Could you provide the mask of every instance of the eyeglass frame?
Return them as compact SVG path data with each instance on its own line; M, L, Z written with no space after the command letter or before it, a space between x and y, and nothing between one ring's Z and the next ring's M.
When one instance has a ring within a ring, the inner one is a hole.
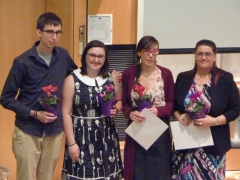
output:
M146 56L150 55L151 52L153 56L157 56L159 54L160 50L159 49L155 50L157 49L152 50L148 49L142 49L144 55ZM153 53L154 51L158 53L157 54ZM146 53L148 50L149 53L148 54Z
M49 37L53 37L54 35L55 33L57 37L60 37L63 33L64 32L60 30L55 32L56 31L50 30L41 30L42 32L46 32L47 36ZM49 35L49 33L50 33L50 34Z
M208 52L197 52L194 54L198 57L202 58L204 56L207 58L211 58L212 55L213 57L214 53Z
M90 59L91 57L94 61L97 57L98 59L99 60L104 60L106 56L102 54L98 55L97 55L93 53L85 53L90 56Z

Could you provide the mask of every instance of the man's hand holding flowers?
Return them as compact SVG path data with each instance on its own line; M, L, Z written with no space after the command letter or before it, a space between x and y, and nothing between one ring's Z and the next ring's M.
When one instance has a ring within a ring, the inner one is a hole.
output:
M30 116L35 117L33 118L37 119L43 123L49 123L55 121L57 117L58 116L54 114L58 111L52 111L52 109L56 109L60 101L56 95L52 95L52 93L56 92L58 89L58 87L56 86L52 86L50 83L50 85L42 87L42 89L44 92L44 96L38 99L40 103L43 107L45 110L46 111L42 111L32 110L30 112ZM51 111L49 111L49 108L47 109L44 108L47 107L45 106L52 107Z
M38 120L39 120L44 123L49 123L54 121L55 119L56 121L57 116L56 116L52 113L51 113L44 111L38 111Z
M45 124L45 123L49 123L54 121L55 119L56 121L57 116L54 116L54 114L44 111L37 111L31 110L30 112L30 116L34 117L40 121Z

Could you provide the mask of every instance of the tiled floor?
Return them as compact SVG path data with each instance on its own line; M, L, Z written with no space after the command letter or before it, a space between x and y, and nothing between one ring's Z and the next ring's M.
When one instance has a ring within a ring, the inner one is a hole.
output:
M240 180L240 171L226 171L226 176L225 180Z

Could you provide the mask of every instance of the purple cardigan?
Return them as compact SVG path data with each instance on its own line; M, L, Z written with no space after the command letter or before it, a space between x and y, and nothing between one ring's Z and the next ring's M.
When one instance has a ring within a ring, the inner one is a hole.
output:
M174 98L174 82L172 74L170 70L165 68L161 66L157 66L161 71L162 75L161 73L164 83L164 89L166 105L160 107L156 107L158 111L158 117L162 118L166 118L169 119L169 118L172 114L173 110ZM132 104L131 93L134 83L136 71L136 66L132 66L124 71L122 75L122 91L123 93L122 98L123 108L123 112L126 118L129 119L129 114L133 109ZM131 180L133 179L134 167L134 141L130 136L126 135L125 145L124 152L124 180ZM133 121L129 120L129 124Z

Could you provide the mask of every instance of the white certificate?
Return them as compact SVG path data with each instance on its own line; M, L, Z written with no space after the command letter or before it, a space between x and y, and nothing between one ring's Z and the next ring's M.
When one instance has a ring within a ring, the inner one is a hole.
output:
M184 126L178 121L173 121L175 122L170 122L170 124L172 132L174 144L176 150L186 149L195 148L214 145L213 141L210 127L201 127L203 128L195 127L192 122L189 126Z
M146 119L145 121L140 123L138 122L133 121L128 127L125 131L125 132L141 145L141 146L147 150L160 136L168 127L165 123L150 111L146 108L140 113L146 117Z
M93 40L99 40L101 41L105 44L112 44L112 14L100 14L96 15L88 15L88 39L87 37L88 42L89 42Z

